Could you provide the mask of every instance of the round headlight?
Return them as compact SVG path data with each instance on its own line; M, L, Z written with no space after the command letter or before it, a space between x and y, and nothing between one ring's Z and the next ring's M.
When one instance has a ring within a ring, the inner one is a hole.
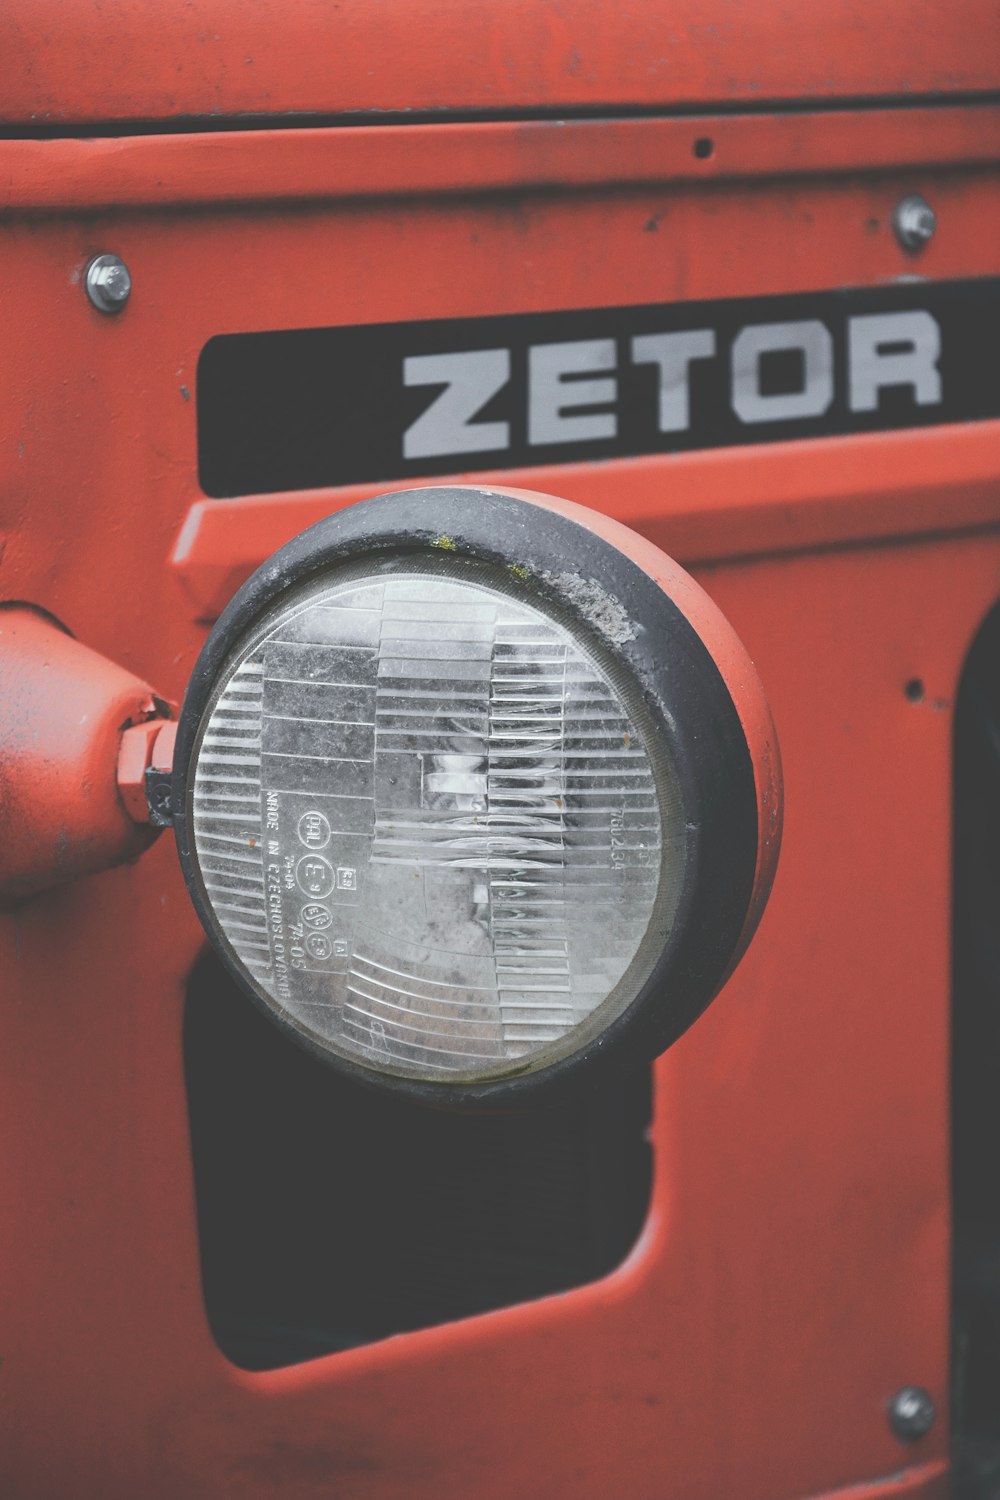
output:
M181 859L200 916L225 961L259 1005L302 1043L352 1075L437 1098L480 1099L558 1079L596 1057L661 1051L708 1002L748 937L772 874L779 826L775 749L763 784L754 737L770 730L758 683L744 655L736 697L710 646L732 653L734 637L691 580L641 538L575 505L507 492L442 489L391 494L335 514L282 549L242 589L209 637L180 716L173 809Z

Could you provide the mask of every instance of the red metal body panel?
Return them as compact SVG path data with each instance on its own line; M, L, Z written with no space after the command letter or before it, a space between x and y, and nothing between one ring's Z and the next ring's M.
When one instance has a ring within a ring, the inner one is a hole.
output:
M285 113L478 111L695 105L797 99L865 98L996 89L997 15L989 0L946 6L935 0L888 0L862 7L836 0L799 5L783 0L688 0L681 11L646 0L396 0L373 6L368 0L257 0L193 0L181 7L168 0L121 0L65 5L56 0L18 0L0 23L3 120L64 122Z
M768 175L841 174L863 160L870 171L954 165L990 167L1000 157L1000 111L993 102L976 105L917 107L895 113L861 108L846 115L827 112L621 120L611 130L600 120L539 121L397 126L358 125L349 131L313 128L260 130L252 153L247 152L245 135L235 130L155 137L8 141L4 149L3 207L15 210L85 210L131 206L151 208L347 199L411 198L415 193L454 197L475 192L701 183ZM695 145L708 141L708 155L696 154Z
M149 842L149 832L137 827L128 807L118 796L116 769L122 730L133 724L132 735L144 735L160 709L149 686L65 633L53 620L33 610L15 607L0 610L0 700L4 707L0 731L0 846L3 850L0 878L0 904L11 905L39 889L69 881L135 858Z
M793 1500L825 1494L943 1496L947 1456L949 879L952 701L968 644L1000 591L1000 423L507 473L506 482L555 491L627 522L688 563L742 635L767 687L782 744L786 786L785 847L773 897L751 950L713 1008L656 1066L654 1202L639 1245L615 1275L570 1293L263 1375L235 1370L213 1344L202 1303L181 1047L184 985L203 940L166 836L139 862L46 894L2 920L0 1169L3 1425L0 1476L17 1500L313 1497L629 1500ZM895 115L860 139L850 115L824 118L818 155L799 157L800 121L775 117L742 171L705 185L648 146L640 176L613 182L639 127L609 120L549 147L544 129L462 127L469 151L489 161L487 191L447 193L455 126L383 138L423 162L408 199L396 165L361 192L376 131L0 144L0 181L13 183L3 236L8 354L2 400L0 594L50 608L85 642L179 698L210 619L243 575L307 522L365 489L213 502L197 490L194 388L199 349L220 332L758 295L887 282L914 272L888 227L894 202L917 189L933 203L942 226L918 266L931 279L997 274L1000 214L994 113L946 109L945 155L923 110ZM834 36L829 12L760 4L677 78L675 98L739 97L768 37L771 96L814 94L833 73L843 93L991 82L977 8L879 7L900 48L876 60L878 32ZM438 6L441 50L455 68L456 28L484 28L492 104L607 100L656 102L623 12L577 7L600 68L567 66L555 8ZM376 88L352 51L352 89L318 82L327 54L275 37L272 9L239 10L260 60L224 94L230 109L294 107L298 108L434 106L443 85L407 29L429 11L397 6L392 87ZM102 60L100 115L155 114L211 108L227 40L190 48L191 70L167 80L170 46L148 52L142 88L113 81L136 22L122 7L123 40ZM94 86L69 42L11 110L84 118ZM88 255L110 248L126 258L136 290L120 318L101 318L78 284ZM885 1403L906 1382L926 1386L945 1415L909 1454L889 1432ZM504 70L503 30L529 24L550 36L537 73ZM19 7L36 70L44 8ZM486 85L452 77L451 104L480 106ZM200 10L171 11L163 26L186 40ZM308 29L313 7L299 5L289 26Z

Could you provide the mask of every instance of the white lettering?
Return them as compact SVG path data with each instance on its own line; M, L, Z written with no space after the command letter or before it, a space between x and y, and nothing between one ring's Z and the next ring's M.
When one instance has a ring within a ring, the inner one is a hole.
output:
M659 368L659 430L664 433L688 430L690 423L689 375L691 361L713 356L716 351L716 337L712 330L703 329L633 337L631 344L632 362L638 365L653 364Z
M485 350L405 357L403 363L403 381L407 387L443 385L444 389L403 434L403 456L408 459L499 450L510 446L510 430L507 421L475 423L470 421L506 383L510 377L511 359L508 349Z
M513 350L502 348L410 356L402 359L404 385L443 387L402 436L403 455L408 459L453 458L465 454L509 452L514 432L518 448L607 441L618 437L617 340L604 338L533 344ZM737 332L729 350L732 410L741 424L773 424L818 418L829 411L835 398L834 339L824 320L801 320L747 325ZM907 389L918 407L942 402L941 329L925 309L846 317L846 400L851 412L877 412L883 389ZM715 329L702 328L626 336L632 365L655 367L658 384L657 429L662 434L689 432L692 420L692 364L726 355ZM474 420L513 377L509 399L524 402L516 420ZM278 800L271 795L267 805L267 830L273 834L278 829ZM648 425L651 414L645 405L639 416ZM525 359L527 390L519 383Z
M755 325L742 329L734 341L732 351L732 403L737 415L745 424L820 416L828 410L834 398L833 341L828 329L816 319L802 321ZM760 390L760 361L764 354L799 350L804 358L802 388L797 392L765 394Z
M617 433L617 416L612 412L565 415L567 410L587 406L610 405L617 399L617 380L613 377L590 380L569 378L617 367L615 340L603 339L532 345L529 350L528 413L528 442L537 445L614 438Z
M938 365L941 352L941 333L936 320L924 309L849 318L848 332L849 354L849 403L851 411L874 411L878 409L880 392L885 388L907 386L911 388L917 405L938 405L942 399L942 380Z

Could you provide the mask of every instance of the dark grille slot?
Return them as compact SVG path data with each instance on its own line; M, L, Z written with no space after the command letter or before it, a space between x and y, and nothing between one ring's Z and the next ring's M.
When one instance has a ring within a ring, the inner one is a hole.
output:
M970 652L957 701L955 739L954 955L953 1047L952 1051L954 1310L952 1427L955 1500L994 1500L1000 1492L1000 1173L996 1164L1000 1147L1000 751L1000 607L988 619Z
M206 1311L224 1354L245 1369L273 1368L594 1282L622 1262L639 1234L648 1206L652 1166L647 1136L651 1099L649 1070L603 1082L570 1103L506 1114L451 1114L353 1088L282 1037L242 996L214 958L207 954L191 977L186 1018L185 1047Z

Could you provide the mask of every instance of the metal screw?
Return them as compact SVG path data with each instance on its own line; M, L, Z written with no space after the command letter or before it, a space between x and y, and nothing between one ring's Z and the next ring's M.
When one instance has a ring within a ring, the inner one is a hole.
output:
M914 1442L928 1433L933 1425L936 1415L934 1402L926 1390L917 1386L905 1386L893 1396L889 1406L889 1422L893 1432L900 1441L906 1443Z
M172 792L170 771L160 771L148 766L145 773L145 781L147 804L151 826L159 828L170 826L173 822L171 804Z
M934 211L921 195L909 195L898 202L893 215L893 224L898 240L904 249L915 251L927 244L935 234L937 221Z
M132 286L131 277L127 267L120 257L106 253L97 256L90 261L85 271L85 286L87 294L94 307L103 313L116 313L122 310L130 297Z

